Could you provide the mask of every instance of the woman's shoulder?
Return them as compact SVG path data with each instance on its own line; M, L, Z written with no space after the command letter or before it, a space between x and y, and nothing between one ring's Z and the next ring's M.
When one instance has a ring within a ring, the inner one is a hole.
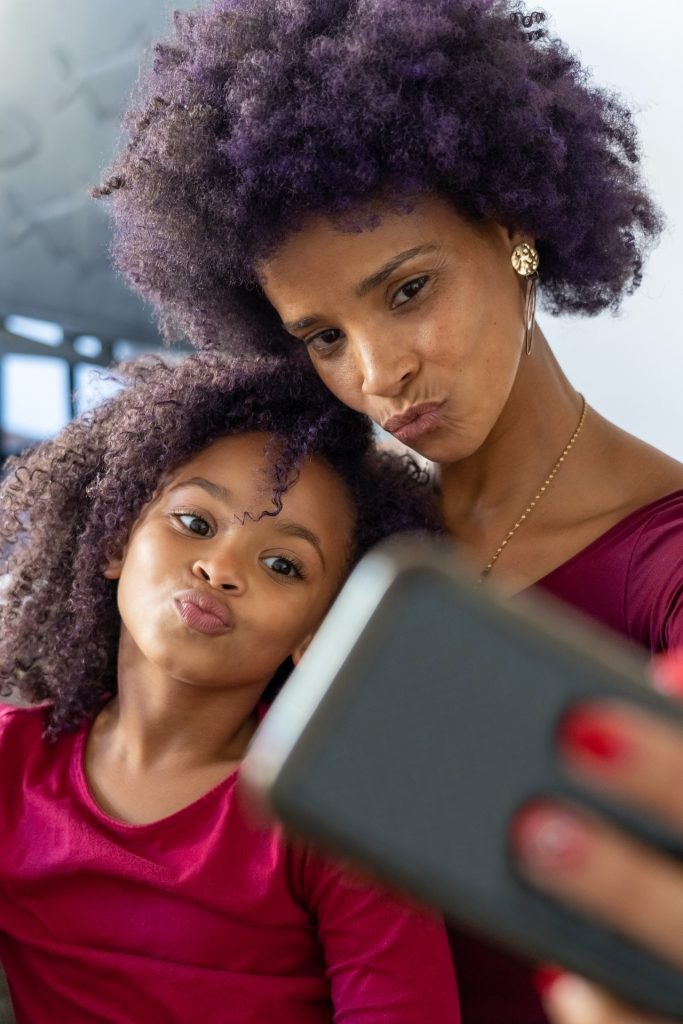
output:
M634 512L623 525L630 535L631 546L624 606L629 620L647 633L652 651L660 651L683 645L683 488L652 501Z
M624 508L616 520L587 545L538 582L543 589L654 652L683 644L683 487L658 496L634 508Z
M621 532L630 535L633 544L630 568L630 576L644 571L654 581L673 576L683 581L683 487L656 499L633 511L621 524Z

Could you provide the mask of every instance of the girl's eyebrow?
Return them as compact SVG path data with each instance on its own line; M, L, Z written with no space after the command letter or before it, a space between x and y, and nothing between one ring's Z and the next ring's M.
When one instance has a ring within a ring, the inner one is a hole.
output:
M170 489L172 491L189 486L197 486L202 488L213 497L226 504L232 501L233 496L228 489L205 478L201 477L192 477L174 484Z
M268 519L280 533L307 541L315 550L325 571L327 567L319 537L310 529L302 524L276 516ZM202 488L215 498L227 504L232 502L233 496L228 489L203 477L192 477L173 485L169 490L173 491L188 486L197 486Z
M271 521L275 528L280 532L288 536L296 537L306 541L314 548L320 560L323 570L327 568L325 559L319 539L315 533L307 527L302 524L288 520L283 520L278 517L274 517Z
M434 244L424 244L399 253L392 257L381 267L370 275L359 282L355 290L357 296L361 298L389 277L399 266L417 256L436 251L438 247ZM321 318L317 315L310 315L283 324L284 328L289 331L303 330L314 324Z

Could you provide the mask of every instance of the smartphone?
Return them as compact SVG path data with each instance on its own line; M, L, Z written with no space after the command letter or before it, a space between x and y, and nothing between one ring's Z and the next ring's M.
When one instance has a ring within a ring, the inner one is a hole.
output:
M354 571L300 663L264 719L245 761L242 780L291 831L366 867L457 921L532 959L555 962L584 975L644 1009L683 1020L683 974L626 939L535 890L516 872L508 847L509 822L516 809L532 798L558 797L595 810L676 858L682 855L680 840L653 822L608 799L590 793L564 771L554 746L558 721L571 705L586 698L619 697L683 725L683 710L646 687L646 659L642 651L545 596L498 597L489 587L478 587L457 562L451 546L394 539L367 555Z

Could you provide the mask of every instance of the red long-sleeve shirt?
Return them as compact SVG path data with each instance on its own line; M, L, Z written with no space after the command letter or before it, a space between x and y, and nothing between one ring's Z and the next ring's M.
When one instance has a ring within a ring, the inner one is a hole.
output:
M459 1018L456 988L445 932L440 921L380 889L347 877L343 870L302 847L286 843L278 830L251 821L235 791L236 773L191 805L160 821L143 825L122 824L103 813L90 795L84 772L85 729L49 743L42 739L42 709L0 709L0 954L6 968L19 1024L66 1021L70 1024L167 1024L200 1021L210 1024L457 1024Z

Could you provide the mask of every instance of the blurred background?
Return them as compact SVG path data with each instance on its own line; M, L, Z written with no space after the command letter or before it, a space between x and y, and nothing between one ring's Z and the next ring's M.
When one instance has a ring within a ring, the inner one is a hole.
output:
M194 6L192 0L23 0L0 0L0 361L0 454L6 455L58 430L73 414L84 410L108 393L107 365L161 345L152 317L115 276L106 260L109 231L107 204L89 199L88 188L97 182L119 139L119 122L146 46L166 29L171 9ZM683 74L679 49L683 31L683 0L652 0L645 6L637 0L550 0L542 6L552 17L551 28L577 50L601 83L618 89L633 107L642 133L646 170L655 194L668 217L668 231L649 264L641 291L625 303L621 315L588 319L538 317L570 378L599 412L683 461L683 441L680 382L683 377L683 341L678 305L683 267L683 199L679 182L683 165Z

